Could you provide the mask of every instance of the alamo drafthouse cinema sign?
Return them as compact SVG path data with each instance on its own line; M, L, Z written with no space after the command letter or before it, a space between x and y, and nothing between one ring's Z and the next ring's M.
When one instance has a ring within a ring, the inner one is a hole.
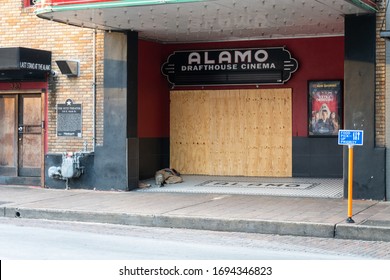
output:
M282 84L289 80L291 76L298 68L298 63L284 47L274 47L274 48L242 49L205 50L193 51L177 51L170 55L167 60L162 66L162 72L170 83L175 86L202 85L227 85L250 84Z

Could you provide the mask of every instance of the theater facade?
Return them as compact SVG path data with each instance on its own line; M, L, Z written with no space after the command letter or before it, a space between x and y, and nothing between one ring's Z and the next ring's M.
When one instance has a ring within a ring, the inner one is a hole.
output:
M92 101L85 100L82 95L72 95L65 91L54 93L51 78L55 70L59 81L77 83L85 74L83 67L92 58L80 56L76 59L53 59L51 65L45 68L47 75L39 79L8 75L3 83L48 83L40 93L42 119L51 119L52 127L43 130L40 167L41 185L61 189L65 180L73 188L133 190L138 187L139 180L150 178L161 168L172 167L184 174L240 176L336 178L347 178L348 160L345 148L336 142L339 129L364 129L364 145L355 149L354 197L360 199L386 199L386 117L385 40L379 36L384 25L385 1L292 1L218 0L214 1L184 0L148 1L70 0L40 0L33 7L35 16L41 21L101 34L93 39L93 83L95 96ZM25 134L15 132L13 143L4 136L1 140L10 146L0 154L0 177L6 168L9 176L22 176L16 159L10 164L17 137ZM0 121L8 122L24 104L23 93L11 103L12 90L0 90L0 106L11 106L15 111L0 114ZM68 156L50 145L50 140L62 144L64 152L74 152ZM83 132L89 125L94 132L92 138ZM25 72L16 59L16 73ZM11 132L17 125L15 120L9 124ZM90 102L101 106L93 106L92 112L87 109Z

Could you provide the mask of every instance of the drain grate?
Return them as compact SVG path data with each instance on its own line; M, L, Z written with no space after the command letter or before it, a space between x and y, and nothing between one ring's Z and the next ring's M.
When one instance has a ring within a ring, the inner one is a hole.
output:
M232 187L255 188L265 188L288 189L308 189L313 187L317 184L310 183L290 182L271 182L273 183L267 182L254 182L232 181L218 181L210 180L212 181L207 181L200 184L194 186L220 187Z

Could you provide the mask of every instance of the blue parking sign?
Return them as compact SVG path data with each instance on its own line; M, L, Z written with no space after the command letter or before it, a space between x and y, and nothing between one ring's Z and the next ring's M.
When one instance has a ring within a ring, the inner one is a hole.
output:
M363 130L339 130L338 135L338 144L341 145L350 145L354 146L355 145L363 145Z

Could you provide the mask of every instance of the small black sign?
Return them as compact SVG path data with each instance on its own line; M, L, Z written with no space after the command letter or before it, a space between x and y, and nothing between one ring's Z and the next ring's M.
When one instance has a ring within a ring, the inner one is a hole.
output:
M47 76L51 70L51 58L52 56L50 51L39 50L35 49L17 47L15 48L0 48L0 81L7 80L19 80L23 81L30 80L46 80Z
M23 70L45 72L50 72L51 68L51 52L42 50L33 49L18 47L16 48L0 48L0 70Z
M175 52L169 56L167 61L162 66L162 72L171 84L177 86L200 85L222 85L245 84L282 84L289 80L292 73L296 71L298 67L298 63L284 47L277 47L273 48L249 49L198 50L200 51L179 51Z
M65 104L57 104L57 136L62 136L81 137L82 127L82 108L81 104L74 104L71 99L67 99Z

